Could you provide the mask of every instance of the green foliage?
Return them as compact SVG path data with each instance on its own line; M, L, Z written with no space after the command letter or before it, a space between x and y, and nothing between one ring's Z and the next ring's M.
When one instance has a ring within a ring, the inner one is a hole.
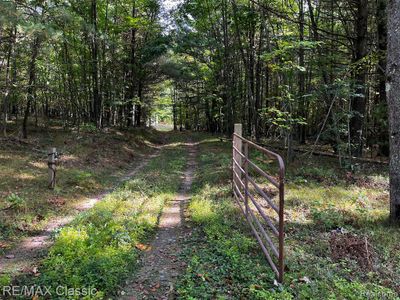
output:
M329 168L324 167L310 166L305 166L295 169L294 171L290 176L297 182L301 183L302 182L317 181L315 182L323 183L336 184L339 180L339 176L338 178L337 170Z
M8 275L1 275L0 278L0 292L2 289L2 287L7 286L9 286L11 283L11 277Z
M148 225L137 221L138 208L132 203L136 198L129 201L118 201L109 198L98 205L92 210L75 221L75 225L64 229L57 235L55 243L51 249L48 258L44 261L40 283L44 285L55 287L62 285L79 288L86 287L95 287L100 293L114 291L121 280L131 272L137 256L134 246L145 237L144 233Z
M271 107L260 110L260 116L263 121L268 125L272 125L279 129L288 130L289 130L295 125L306 125L305 119L300 117L294 117L290 112L286 111L282 111L278 109L273 107Z
M163 122L169 124L173 124L173 90L172 81L165 81L153 87L155 91L157 91L158 96L153 101L152 109L151 109L153 117L157 118L159 122Z
M26 206L26 202L24 198L15 193L11 193L10 195L6 197L6 201L9 205L10 208L20 209Z
M88 287L96 288L98 292L95 296L100 299L107 295L115 295L120 285L135 270L139 253L135 246L139 243L145 243L154 231L157 224L159 215L165 202L172 199L180 184L182 171L185 166L185 153L183 148L176 149L172 147L163 151L160 157L153 160L137 178L128 181L122 186L75 220L72 225L63 229L58 233L47 257L44 261L38 283L54 288L60 285L77 288Z
M329 208L325 208L324 210L316 209L311 209L311 214L313 219L316 226L322 226L323 230L330 231L328 230L333 230L337 228L339 228L345 224L345 219L344 215L333 207Z
M293 59L296 56L294 56L300 49L304 51L309 51L317 47L319 47L324 44L319 41L301 41L295 40L291 41L285 40L279 40L277 48L270 52L264 53L262 57L268 64L270 68L276 72L281 71L291 71L296 70L300 72L306 72L306 68L297 64Z
M202 224L203 223L212 222L215 218L216 216L214 211L212 202L202 199L193 199L190 204L189 210L191 214L192 220L196 223Z
M95 190L98 186L97 179L98 179L93 172L89 171L79 170L73 170L64 175L64 180L65 178L66 184L77 187L82 190L85 191L91 191Z
M91 123L85 123L81 125L80 126L80 130L83 132L89 133L93 133L97 132L97 129L95 125Z

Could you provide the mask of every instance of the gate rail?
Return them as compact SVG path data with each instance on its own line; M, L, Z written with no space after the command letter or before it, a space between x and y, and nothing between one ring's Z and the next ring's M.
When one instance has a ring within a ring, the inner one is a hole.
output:
M285 166L281 156L258 145L253 142L242 137L242 124L236 124L233 139L233 190L235 198L239 205L264 253L267 260L276 275L279 282L283 283L284 267L284 188ZM279 166L278 178L277 179L262 169L249 159L249 149L254 149L271 159L275 160ZM272 196L268 195L256 182L250 175L249 168L268 181L279 191L279 200L275 203ZM266 203L278 217L278 221L267 215L262 206L256 197L260 197L262 202L264 199ZM274 239L279 241L276 246L274 242ZM253 204L254 208L250 208L249 205ZM252 189L257 192L253 195ZM251 188L248 187L251 183Z

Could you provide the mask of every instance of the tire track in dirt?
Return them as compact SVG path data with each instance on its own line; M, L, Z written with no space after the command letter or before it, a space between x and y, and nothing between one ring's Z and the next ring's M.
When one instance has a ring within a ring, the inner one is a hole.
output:
M15 274L18 273L27 273L36 274L38 262L44 257L46 251L53 243L51 237L54 231L58 230L72 222L77 215L77 214L54 218L49 222L44 230L37 235L24 238L17 247L14 248L0 258L0 274L9 273ZM74 205L74 209L79 212L82 212L90 209L97 203L105 198L109 194L116 190L119 186L133 177L140 171L153 159L159 156L162 148L161 146L152 154L147 156L125 176L119 179L117 184L112 188L105 191L95 197L84 200Z
M174 200L168 202L161 215L158 231L147 252L144 253L141 262L141 266L133 281L128 281L126 286L120 293L119 299L128 299L132 300L147 299L169 299L174 298L175 292L175 283L178 276L184 269L187 265L179 258L184 241L191 233L190 229L184 225L185 213L190 197L189 192L193 182L196 168L197 144L193 143L185 143L188 150L188 161L187 166L181 186L177 195Z

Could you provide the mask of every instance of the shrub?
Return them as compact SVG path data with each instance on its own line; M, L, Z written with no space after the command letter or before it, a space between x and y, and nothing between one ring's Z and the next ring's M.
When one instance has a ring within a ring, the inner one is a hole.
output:
M60 285L78 288L93 286L100 292L108 292L116 290L121 279L125 278L134 265L137 257L135 246L144 236L145 231L141 228L141 224L136 223L136 214L137 210L133 204L134 199L128 202L110 198L100 203L87 213L83 215L71 226L61 230L43 265L41 284L54 287Z
M13 193L6 197L7 204L8 203L10 208L20 209L25 207L26 206L26 202L25 199L18 195L14 193Z

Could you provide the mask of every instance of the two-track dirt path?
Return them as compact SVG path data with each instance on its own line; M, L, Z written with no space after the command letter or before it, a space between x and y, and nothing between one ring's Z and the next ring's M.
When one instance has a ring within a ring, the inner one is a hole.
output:
M127 284L120 294L120 299L169 299L174 298L176 278L185 267L185 263L179 258L182 249L182 245L186 237L191 234L191 230L184 225L186 208L190 198L189 192L191 188L195 173L196 167L197 145L194 143L187 143L186 146L188 150L188 163L180 189L174 200L167 203L160 218L159 229L153 241L150 245L149 250L143 254L141 261L141 267L134 279Z
M76 214L74 215L65 216L55 218L49 222L44 230L36 236L32 236L25 238L14 248L0 258L0 274L5 273L36 273L38 263L52 243L51 237L53 232L69 224L76 216ZM105 191L96 196L77 203L74 207L75 211L82 212L92 208L95 204L103 199L117 188L124 182L135 176L140 171L153 159L159 155L162 147L162 146L156 148L153 154L143 157L141 162L135 166L133 166L131 171L123 177L119 179L115 187Z

